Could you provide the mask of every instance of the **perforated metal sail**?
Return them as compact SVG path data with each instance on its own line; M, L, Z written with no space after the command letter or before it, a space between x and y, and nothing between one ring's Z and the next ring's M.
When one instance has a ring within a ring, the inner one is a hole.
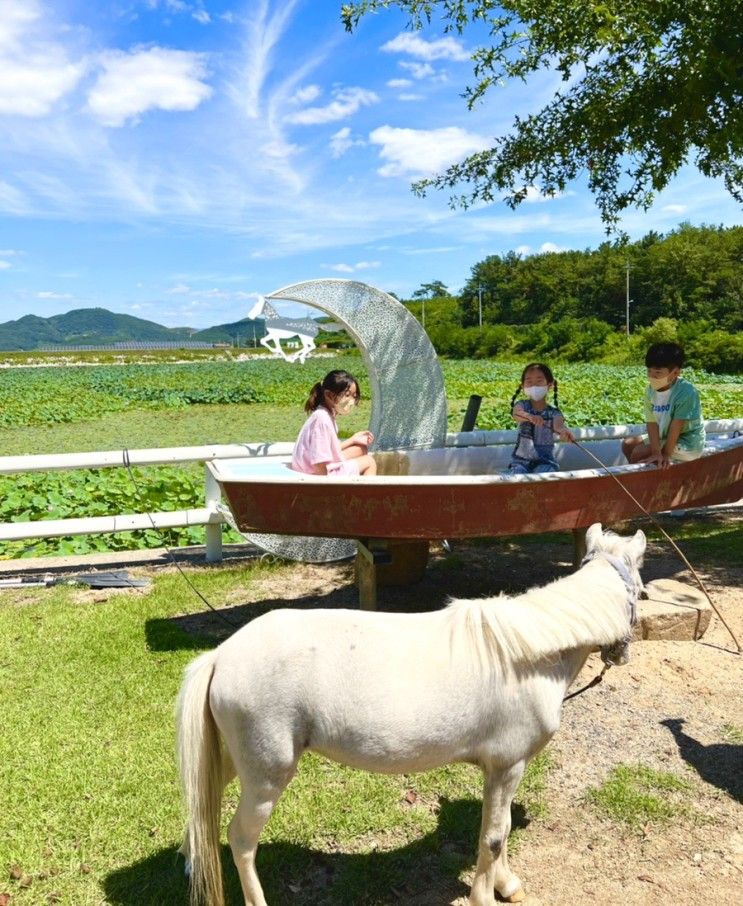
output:
M344 327L359 349L369 376L372 408L369 427L376 438L372 450L444 446L447 427L447 408L443 377L436 353L425 331L405 307L390 295L361 282L335 279L320 279L294 284L275 291L266 296L266 300L291 301L308 305L330 316ZM347 558L355 554L355 542L343 539L257 534L245 536L262 549L282 557L310 562L325 562Z

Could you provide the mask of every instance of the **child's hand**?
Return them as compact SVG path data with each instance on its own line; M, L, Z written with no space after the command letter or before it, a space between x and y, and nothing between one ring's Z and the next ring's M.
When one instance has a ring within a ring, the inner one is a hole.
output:
M363 430L355 433L350 440L355 444L369 446L373 442L374 438L373 433L367 430Z
M538 427L544 426L545 422L544 418L537 415L533 415L528 418L534 426L540 426Z
M670 464L670 459L663 451L659 451L651 454L643 459L639 460L640 463L651 465L656 465L661 468L667 468Z
M573 434L569 429L564 428L558 432L557 432L560 439L564 442L574 442L575 438Z

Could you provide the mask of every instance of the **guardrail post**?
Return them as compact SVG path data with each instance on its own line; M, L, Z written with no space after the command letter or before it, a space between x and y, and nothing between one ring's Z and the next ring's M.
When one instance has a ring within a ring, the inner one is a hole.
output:
M222 521L206 524L205 556L206 562L218 562L222 560ZM221 494L219 485L205 463L205 504L207 509L215 511L221 500Z

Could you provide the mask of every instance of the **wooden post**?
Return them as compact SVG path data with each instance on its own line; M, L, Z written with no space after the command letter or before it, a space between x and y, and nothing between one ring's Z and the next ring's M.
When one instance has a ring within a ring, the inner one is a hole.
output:
M572 530L573 546L573 565L575 569L579 568L587 552L586 541L587 528L577 528Z
M391 563L390 553L384 549L370 547L368 539L357 539L357 553L355 565L356 581L359 593L359 602L361 610L377 610L377 565L384 563Z
M469 432L474 430L477 418L482 401L482 396L473 394L469 398L468 406L463 421L461 429L462 432Z

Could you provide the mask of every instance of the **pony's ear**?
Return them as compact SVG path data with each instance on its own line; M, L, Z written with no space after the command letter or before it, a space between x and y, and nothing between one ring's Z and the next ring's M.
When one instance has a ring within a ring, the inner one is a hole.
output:
M594 523L586 530L586 545L587 553L600 548L600 543L603 537L602 527L601 523Z
M640 561L645 551L647 544L646 536L642 530L638 530L632 538L628 547L630 554L636 562Z

